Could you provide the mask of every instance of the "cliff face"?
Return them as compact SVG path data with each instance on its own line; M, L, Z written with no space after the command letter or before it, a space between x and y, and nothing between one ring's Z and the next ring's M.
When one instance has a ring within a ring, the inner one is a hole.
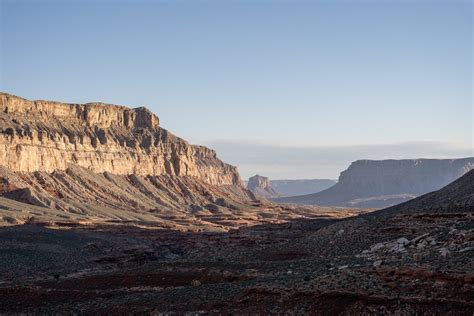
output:
M101 103L73 104L39 100L37 101L31 101L4 93L0 93L0 111L13 117L24 118L37 121L41 120L45 120L49 122L53 119L59 120L73 124L82 125L86 125L90 127L95 126L102 128L106 128L112 126L121 126L129 129L136 128L155 128L159 127L159 121L158 117L145 108L130 109L126 107Z
M94 172L108 172L119 175L133 174L143 176L155 176L164 175L193 177L214 185L240 185L240 178L235 167L224 163L217 158L214 151L202 146L191 145L160 127L158 117L145 108L130 108L102 103L70 104L46 101L31 101L11 95L0 93L0 165L16 172L32 172L36 171L49 172L65 170L71 165L81 166Z
M384 160L380 161L364 160L355 161L350 165L348 169L342 172L339 178L339 189L347 193L351 192L355 196L405 194L409 194L418 195L437 190L465 174L470 170L474 168L474 158L466 158L464 159L425 159L403 160Z
M266 198L268 198L277 197L281 195L271 187L269 179L265 177L259 175L255 175L255 176L249 178L247 186L248 191L249 190L258 196Z
M379 207L390 206L429 192L437 190L455 180L474 168L474 158L464 158L462 159L424 159L402 160L384 160L380 161L364 160L355 161L340 175L338 183L330 188L319 193L278 199L278 201L292 203L327 205L338 206Z

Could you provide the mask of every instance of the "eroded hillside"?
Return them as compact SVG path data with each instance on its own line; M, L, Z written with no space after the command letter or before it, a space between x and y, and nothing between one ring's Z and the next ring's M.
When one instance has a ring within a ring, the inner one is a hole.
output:
M19 172L50 172L66 170L70 165L83 167L94 172L108 172L121 175L135 174L144 176L153 175L190 176L211 184L240 185L240 178L236 168L219 160L213 150L205 147L192 145L160 127L158 117L145 108L132 108L101 103L71 104L47 101L32 101L2 93L0 97L0 164L12 171Z
M42 223L48 225L57 225L113 223L125 223L156 228L199 231L226 231L237 227L265 223L276 223L298 218L313 218L322 214L339 217L354 214L352 210L343 211L326 208L279 206L269 202L261 202L249 191L244 188L236 168L219 160L213 150L202 146L192 145L160 127L158 117L145 108L132 109L127 107L100 103L72 104L48 101L32 101L2 93L0 97L0 225L12 225L26 223Z

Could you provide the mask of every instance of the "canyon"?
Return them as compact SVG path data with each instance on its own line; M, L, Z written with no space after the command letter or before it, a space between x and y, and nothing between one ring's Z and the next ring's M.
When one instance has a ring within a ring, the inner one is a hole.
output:
M471 315L474 310L474 269L472 257L474 250L474 171L470 171L455 182L437 191L388 209L346 218L323 217L311 219L296 218L285 223L244 226L224 232L195 232L132 226L126 223L111 225L50 227L30 224L7 227L0 230L0 313L35 314L53 314L62 312L99 314L103 313L182 314L206 313L215 314L296 314L351 315L357 314L372 315Z
M473 158L455 160L357 161L342 173L337 184L316 194L281 200L342 205L341 207L280 203L267 199L278 194L269 179L258 175L250 179L246 190L236 168L221 161L212 149L191 144L162 128L158 117L145 108L132 108L101 103L73 104L48 101L31 101L4 93L0 97L0 314L312 314L471 315L474 310L474 268L472 259L474 250L474 181ZM381 210L358 208L362 205L379 205L373 201L387 203L387 195L401 200L417 196L413 200Z
M241 226L284 221L301 217L313 218L323 213L338 217L354 214L353 210L339 211L330 208L277 205L267 201L260 201L254 194L243 187L237 168L219 160L215 151L204 146L192 145L161 127L159 117L143 107L136 108L100 103L74 104L49 101L32 101L1 92L0 97L0 225L14 225L28 223L41 223L45 225L62 225L77 223L84 225L96 225L100 223L120 223L166 229L201 231L225 231Z

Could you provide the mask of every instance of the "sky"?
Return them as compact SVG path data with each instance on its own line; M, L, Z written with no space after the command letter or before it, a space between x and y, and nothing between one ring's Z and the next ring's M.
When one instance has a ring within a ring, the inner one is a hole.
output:
M274 179L335 178L356 159L447 158L473 156L473 1L400 1L342 1L262 1L150 1L0 0L0 90L30 99L41 99L80 103L99 101L136 107L146 106L159 116L162 126L188 141L212 147L224 161L238 166L243 179L257 173Z

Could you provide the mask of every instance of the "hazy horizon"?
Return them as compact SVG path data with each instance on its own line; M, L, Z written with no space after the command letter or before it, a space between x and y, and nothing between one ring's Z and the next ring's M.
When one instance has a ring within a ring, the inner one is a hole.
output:
M340 172L346 170L353 161L360 160L413 159L454 159L474 157L472 148L466 148L445 143L431 142L416 142L344 146L279 146L241 141L216 141L205 144L216 150L219 158L227 162L238 166L239 172L244 180L257 174L267 177L271 180L318 179L338 179Z
M472 75L472 1L299 1L295 2L277 1L179 1L24 1L0 0L1 31L0 36L0 90L30 99L43 99L81 103L98 101L135 107L146 106L159 116L163 127L192 143L205 145L215 149L222 160L238 166L243 179L258 173L274 179L321 178L337 179L339 173L357 159L450 158L474 156L473 144Z

